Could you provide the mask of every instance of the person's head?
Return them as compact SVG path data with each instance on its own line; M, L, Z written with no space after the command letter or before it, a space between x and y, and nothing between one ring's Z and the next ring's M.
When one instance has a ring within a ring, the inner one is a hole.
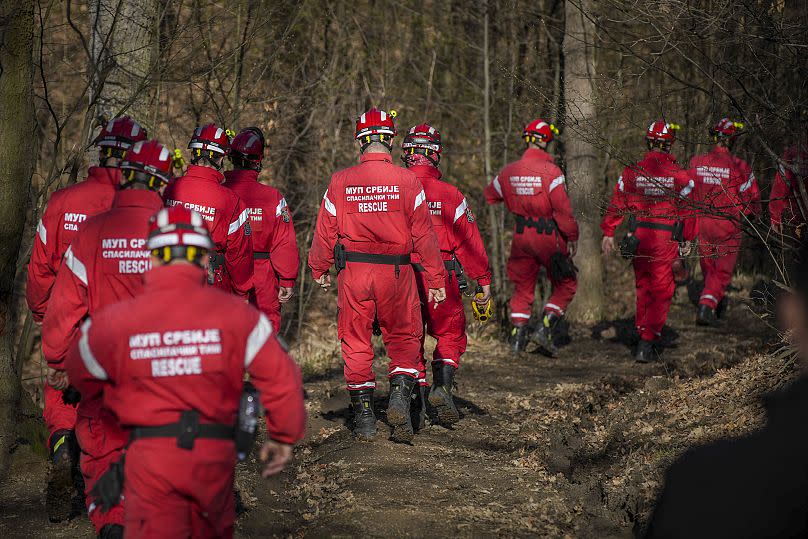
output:
M257 127L249 127L240 131L233 139L230 146L229 158L235 169L261 171L265 148L265 138L261 129Z
M395 115L395 111L387 112L374 107L363 114L356 120L355 138L359 144L362 153L391 153L392 149L392 142L397 133L394 122Z
M147 131L129 116L120 116L112 119L105 124L93 142L99 149L99 166L110 168L116 168L133 144L147 139Z
M735 139L744 127L744 123L736 122L728 118L722 118L712 126L709 128L709 134L714 145L729 148L731 147Z
M227 132L213 123L211 123L196 128L188 146L192 153L191 163L195 165L221 170L224 160L230 148L230 141Z
M792 292L781 297L780 302L780 313L783 324L785 330L791 332L793 342L805 366L808 367L808 238L803 238L792 269Z
M437 168L439 166L442 150L441 135L434 127L424 123L415 126L411 128L405 137L402 143L403 154L401 158L407 168L416 165L429 165Z
M173 163L173 157L171 151L156 140L136 142L126 154L120 165L121 173L121 180L120 189L147 189L161 193L170 180Z
M553 140L555 135L558 135L559 131L554 125L542 119L536 119L525 126L521 135L528 147L546 149L548 144Z
M648 149L669 153L676 138L675 131L679 129L678 124L669 123L663 120L657 120L648 127L645 137Z
M153 266L176 264L193 264L204 268L208 262L208 251L215 248L203 219L199 213L180 206L174 206L160 209L150 220L147 247L151 254Z

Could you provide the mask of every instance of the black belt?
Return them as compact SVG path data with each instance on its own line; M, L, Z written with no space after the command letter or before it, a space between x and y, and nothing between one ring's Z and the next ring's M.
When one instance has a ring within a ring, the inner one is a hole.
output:
M253 254L253 258L257 260L258 259L270 259L270 252L266 252L254 251Z
M447 271L455 271L459 268L459 264L456 264L456 260L447 260L443 262ZM425 272L425 269L423 265L419 263L413 263L412 266L415 271L420 272Z
M661 223L650 222L644 221L636 221L635 226L637 228L644 228L656 230L668 231L672 233L675 231L675 226Z
M151 438L176 438L178 447L185 449L192 449L197 438L234 440L235 432L233 425L210 423L200 424L198 412L188 411L181 414L180 422L158 426L136 427L131 430L130 443L138 439Z
M378 254L344 251L344 262L356 262L394 266L397 279L400 274L400 267L411 265L410 254L398 255Z
M345 253L345 260L349 262L358 262L376 264L399 266L408 265L410 264L410 254L400 255L376 254L357 252L348 252Z
M516 215L516 233L522 234L526 228L532 228L536 229L538 233L551 234L557 231L558 227L556 222L553 218L538 217L540 218L527 217L520 215Z

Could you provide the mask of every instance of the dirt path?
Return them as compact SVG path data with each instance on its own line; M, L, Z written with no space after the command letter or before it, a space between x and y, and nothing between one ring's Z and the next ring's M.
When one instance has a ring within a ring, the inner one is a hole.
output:
M347 417L346 398L340 373L307 386L311 416L309 436L300 453L296 467L280 482L255 486L255 495L268 510L252 509L239 525L244 537L260 537L270 530L281 536L462 536L471 537L557 535L569 534L581 537L630 537L633 510L627 502L605 503L602 482L612 464L609 460L571 463L577 444L567 436L566 429L630 393L646 391L648 379L666 385L673 375L709 373L717 367L733 364L762 347L766 332L748 309L735 309L724 329L695 329L692 309L682 301L673 308L671 323L681 331L666 333L670 347L664 351L664 364L638 365L631 358L627 346L618 339L631 323L619 322L614 327L582 328L572 330L572 341L557 360L529 353L515 359L494 342L475 345L464 358L459 384L460 407L464 417L453 431L433 425L415 437L412 446L389 442L389 428L380 422L380 432L372 442L354 442L343 425ZM377 415L384 420L385 395L379 395L376 404ZM596 340L591 337L602 332L613 337ZM383 380L383 363L378 362L378 380ZM570 395L578 403L560 402ZM560 409L578 409L571 416Z
M291 468L272 482L259 482L248 463L239 475L239 486L249 510L238 520L238 537L408 536L517 537L542 535L588 537L629 537L636 516L638 491L656 486L642 478L617 488L622 449L606 444L600 454L580 456L584 429L601 436L593 418L614 408L617 402L670 385L676 377L709 374L719 367L734 364L763 348L768 331L751 312L741 306L731 311L727 325L720 329L700 330L692 324L693 310L681 297L672 309L671 326L662 362L649 365L635 365L622 338L630 325L627 320L594 328L572 328L572 341L554 361L532 352L515 358L493 340L475 342L465 356L458 382L462 420L454 430L432 425L416 436L411 446L389 442L383 413L386 403L386 387L381 386L376 404L380 432L372 442L354 442L344 425L347 419L346 398L340 369L306 384L310 417L309 432ZM12 481L0 495L0 532L5 537L91 537L89 527L82 518L62 526L48 525L41 503L45 475L41 460L23 448L16 459ZM628 311L628 303L615 304L616 317ZM383 380L384 361L377 361L378 380Z

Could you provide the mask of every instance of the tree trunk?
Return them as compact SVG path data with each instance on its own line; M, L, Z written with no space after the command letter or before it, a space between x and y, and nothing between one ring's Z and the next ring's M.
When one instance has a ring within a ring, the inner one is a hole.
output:
M15 359L15 331L18 319L17 304L13 292L17 263L29 201L29 190L35 156L28 145L21 142L29 139L36 130L33 101L33 65L32 61L33 43L33 2L29 0L0 2L0 20L4 23L0 56L0 142L0 481L4 478L8 470L11 449L16 438L18 413L21 391L21 371Z
M484 174L486 185L491 181L492 170L491 155L490 92L490 61L489 38L489 5L487 0L483 4L484 13L483 20L483 62L484 76L483 99L484 159ZM493 274L495 285L500 292L504 289L502 266L498 263L500 259L500 246L502 233L500 229L496 206L488 204L488 210L490 241L488 245L492 245Z
M148 95L157 40L156 26L158 7L157 0L89 0L90 20L92 24L91 53L95 76L91 96L95 101L96 117L103 116L109 119L121 114L129 115L149 129L155 128L146 124L151 116Z
M567 0L565 4L565 36L563 42L564 64L565 122L565 152L568 184L573 209L580 227L580 237L577 255L575 261L579 269L579 281L576 297L569 310L569 318L581 322L591 322L601 319L604 313L603 270L599 239L601 234L599 229L601 190L597 175L599 159L597 151L591 142L595 133L595 96L593 80L595 66L593 41L595 34L594 24L591 18L590 0Z

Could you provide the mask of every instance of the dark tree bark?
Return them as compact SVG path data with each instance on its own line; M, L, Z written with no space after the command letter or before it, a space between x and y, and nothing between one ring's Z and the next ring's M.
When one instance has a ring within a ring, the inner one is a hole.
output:
M594 72L594 49L592 45L595 29L588 0L567 0L565 8L566 14L566 34L563 41L564 62L565 126L565 152L568 184L573 209L580 227L580 237L576 264L579 268L579 282L576 297L569 310L570 318L580 322L592 322L602 318L604 305L603 284L603 267L600 253L599 204L601 199L600 184L598 180L599 155L592 143L596 116L594 84L592 79Z
M18 411L21 393L21 365L16 361L15 346L15 330L18 318L17 304L13 291L18 258L29 202L29 191L35 156L26 140L30 140L36 125L33 102L33 2L29 0L0 2L0 48L0 159L0 481L6 476L10 459L10 452L16 438Z

